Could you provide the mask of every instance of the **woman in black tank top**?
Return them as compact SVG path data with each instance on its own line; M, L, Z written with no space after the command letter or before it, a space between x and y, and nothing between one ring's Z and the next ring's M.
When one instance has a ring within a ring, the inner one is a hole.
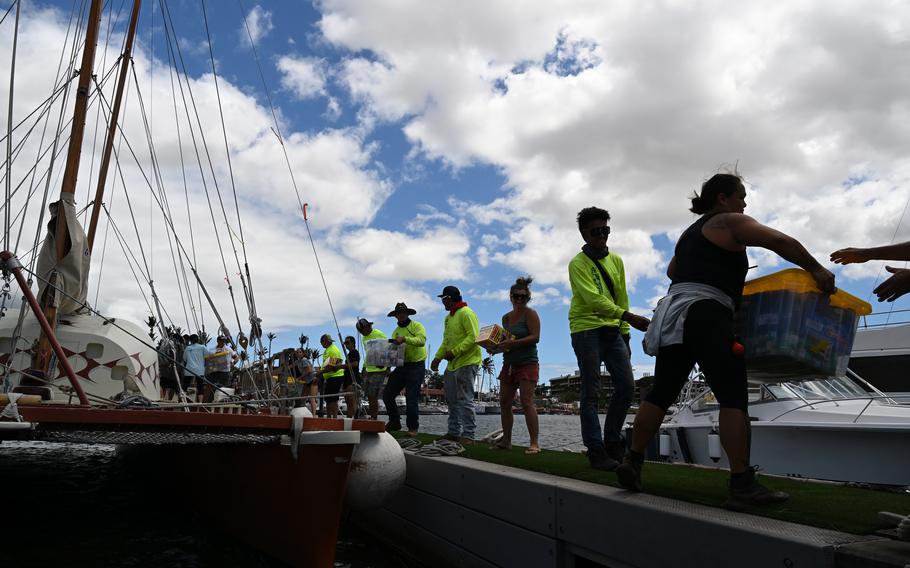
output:
M799 242L744 215L745 189L740 176L731 174L717 174L703 184L700 195L693 196L691 211L702 216L681 235L667 271L675 301L681 301L681 314L660 329L654 386L636 415L630 452L616 471L621 485L640 492L643 452L661 424L667 409L676 399L695 364L699 365L721 408L719 415L721 442L729 460L731 473L729 508L740 508L756 504L778 502L789 498L785 493L769 490L756 481L749 459L750 427L745 363L740 349L734 348L733 309L739 306L748 266L746 246L757 246L769 249L810 272L821 290L827 293L834 292L834 276L814 259Z

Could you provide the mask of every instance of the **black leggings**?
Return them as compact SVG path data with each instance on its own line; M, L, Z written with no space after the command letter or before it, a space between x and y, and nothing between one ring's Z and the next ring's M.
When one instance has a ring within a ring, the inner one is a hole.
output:
M693 367L697 363L720 406L727 408L736 408L747 412L748 396L744 356L733 354L732 347L734 340L733 313L721 304L713 300L700 300L689 307L684 327L683 343L661 347L657 356L654 386L645 399L665 410L675 402Z

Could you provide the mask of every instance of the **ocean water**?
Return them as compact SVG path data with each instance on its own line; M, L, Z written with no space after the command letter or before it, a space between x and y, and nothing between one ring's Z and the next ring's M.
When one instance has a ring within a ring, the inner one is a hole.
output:
M199 486L174 488L174 484L160 477L166 468L145 469L118 453L115 446L24 442L0 443L0 507L4 546L0 554L0 567L11 568L62 566L73 568L129 567L246 568L278 568L282 564L216 530L207 527L204 516L193 511L192 500L199 491L230 491L220 480L200 480ZM336 551L337 568L409 568L402 559L352 528L342 524ZM578 416L541 416L541 445L547 448L581 450ZM446 430L447 415L420 416L422 432L444 434ZM477 415L477 438L501 428L499 415ZM523 416L516 416L513 442L525 446L529 440Z

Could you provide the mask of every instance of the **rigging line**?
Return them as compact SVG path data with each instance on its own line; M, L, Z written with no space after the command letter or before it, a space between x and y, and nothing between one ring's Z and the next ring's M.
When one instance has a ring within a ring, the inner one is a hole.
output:
M39 156L35 161L35 166L29 184L29 188L35 188L35 175L37 172L37 165L40 161L41 152L50 122L50 104L48 109L42 112L45 118L40 140L38 146L38 152ZM55 86L53 87L52 98L56 99L56 93L61 83L65 84L75 77L66 78L61 73L66 52L66 42L64 42L60 55L55 73ZM68 38L72 30L73 21L75 13L75 2L70 14L70 18L67 27L66 37ZM25 213L23 213L23 221L20 226L16 241L15 250L19 250L24 224ZM30 191L26 203L30 202L34 192ZM59 139L59 130L55 135ZM39 179L38 184L42 183Z
M164 189L164 184L160 169L160 164L158 160L154 145L151 126L145 111L144 99L140 91L137 88L137 96L139 104L140 112L149 149L152 172L160 199L157 200L164 204L161 209L162 215L167 219L171 218L170 206L167 199L167 195ZM186 303L180 281L180 277L174 253L173 244L171 240L171 233L166 234L176 277L178 290L187 325L189 328L189 316L186 307ZM152 187L152 194L157 190ZM153 221L149 225L154 226ZM154 243L154 239L150 242Z
M213 49L207 16L206 4L206 0L201 0L202 10L205 26L216 97L221 125L230 180L235 204L235 209L238 225L239 239L243 253L244 264L248 264L248 261L239 206L230 150L226 130L217 72L213 53ZM243 276L241 274L241 282L243 283L248 309L252 311L251 296L251 289L247 290L246 284ZM236 246L234 249L235 259L237 256ZM239 258L237 259L238 269L240 268ZM233 239L231 241L233 247Z
M141 273L141 268L136 261L136 268L134 268L128 257L132 255L131 251L125 245L124 239L109 213L104 205L102 205L113 229L114 235L124 254L127 259L127 264L130 269L139 290L148 308L149 313L153 313L151 305L146 295L142 282L136 272L137 268Z
M12 168L12 145L11 126L13 122L14 95L15 79L15 67L19 28L21 7L21 0L16 0L16 13L13 40L11 59L11 65L7 127L7 161L8 167L5 186L6 204L10 204L11 194ZM10 230L10 206L5 207L4 242L4 250L9 250Z
M11 12L12 8L18 4L18 0L17 1L17 2L13 4L12 3L8 9L7 9L2 18L0 18L0 24L4 23L3 22L9 14Z
M171 57L173 53L168 49L169 63L174 63L174 66L168 65L172 96L176 129L178 141L178 148L185 201L190 240L193 256L193 263L197 264L193 225L189 199L189 192L187 182L181 130L174 81L174 71L176 64ZM193 303L193 298L183 261L183 257L181 255L180 260L194 321L195 329L200 329L195 307ZM199 306L202 306L201 291L197 284L197 297Z
M206 139L191 86L189 84L189 77L183 57L179 42L176 42L176 46L177 52L184 70L184 75L187 79L187 87L193 107L194 114L198 125L200 137L208 165L212 175L213 183L224 220L226 225L230 226L227 215L211 156ZM225 277L228 284L228 288L239 329L242 329L240 322L239 314L234 297L233 288L231 284L225 262ZM240 277L245 291L246 286L237 254L236 248L233 242L233 237L228 231L228 236L231 243L237 264L237 268L241 273ZM167 14L170 25L174 32L174 37L176 41L176 30L167 5L163 0L159 0ZM214 212L211 207L211 202L209 205L213 220L213 224L216 224L216 235L217 233L217 225L214 220ZM218 240L220 249L220 237L219 235ZM181 94L182 92L182 82L181 84Z
M909 195L896 226L889 244L893 244L901 226L904 218L910 206L910 195ZM890 318L895 306L895 302L890 302L890 306L886 320L886 324L890 323ZM876 284L878 283L878 279L881 275L881 272L884 268L885 264L883 263L879 270L879 274L876 278ZM867 302L871 300L872 292L870 292L869 299ZM904 267L905 269L908 263L904 262Z
M180 74L178 69L178 84L191 138L203 188L212 222L226 281L229 289L231 288L229 276L220 235L215 217L201 156L199 150L193 125L190 115L182 80L180 80ZM191 102L192 100L195 113L196 109L192 91L189 87L189 81L186 67L179 44L176 40L176 30L174 36L173 45L166 21L165 32L168 48L172 53L172 57L175 62L178 55L184 72L183 76L186 78ZM167 15L172 30L173 25L167 5L163 1L158 0L162 9L162 13ZM196 111L198 126L204 146L204 131ZM173 55L173 47L176 47L176 56Z
M136 264L137 268L145 281L149 281L149 276L147 272L143 272L143 269L130 246L123 251L128 257L128 261L131 259ZM107 214L116 237L126 243L126 238L115 222L104 204L101 205Z
M53 104L53 100L38 116L35 121L23 136L21 140L17 143L10 161L4 161L4 165L10 164L14 164L19 157L26 148L28 140L38 127L41 118L46 116ZM10 196L14 198L18 191L29 177L31 173L26 173ZM73 123L71 117L61 128L56 134L57 137L64 135L63 129L65 129ZM11 167L6 167L1 179L5 180L11 177ZM88 106L89 108L96 103L97 95L93 94ZM8 205L8 202L4 202L0 207L5 209ZM29 172L38 165L35 163ZM39 152L42 151L39 144ZM68 131L65 135L69 137Z

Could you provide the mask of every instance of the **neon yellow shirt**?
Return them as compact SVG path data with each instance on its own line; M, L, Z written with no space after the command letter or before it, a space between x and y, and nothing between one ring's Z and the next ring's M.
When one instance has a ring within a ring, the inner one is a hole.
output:
M619 328L621 333L628 334L630 330L629 323L619 320L623 313L629 309L629 302L626 286L623 261L620 256L612 252L606 257L598 261L612 280L616 298L611 297L609 288L604 283L599 270L584 252L579 252L569 263L568 268L572 297L568 316L571 333L594 329L606 326Z
M387 337L384 333L374 327L373 330L368 335L363 335L362 340L364 344L368 341L378 339L387 339ZM384 367L379 367L367 365L365 367L366 372L382 372L387 369Z
M448 314L444 321L444 333L443 340L435 356L438 359L442 360L447 351L451 351L454 356L453 360L449 361L446 370L453 371L464 366L473 365L480 365L482 359L481 348L475 343L479 330L478 320L476 315L469 307L465 306L456 311L454 315Z
M408 363L425 361L427 357L426 342L426 331L424 325L412 319L406 327L396 327L392 334L392 338L403 337L405 346L405 362Z
M343 361L342 353L338 347L334 343L327 347L323 353L322 361L324 367L330 359L336 359L335 364ZM326 379L330 378L339 377L344 375L344 368L342 368L337 370L323 375Z

